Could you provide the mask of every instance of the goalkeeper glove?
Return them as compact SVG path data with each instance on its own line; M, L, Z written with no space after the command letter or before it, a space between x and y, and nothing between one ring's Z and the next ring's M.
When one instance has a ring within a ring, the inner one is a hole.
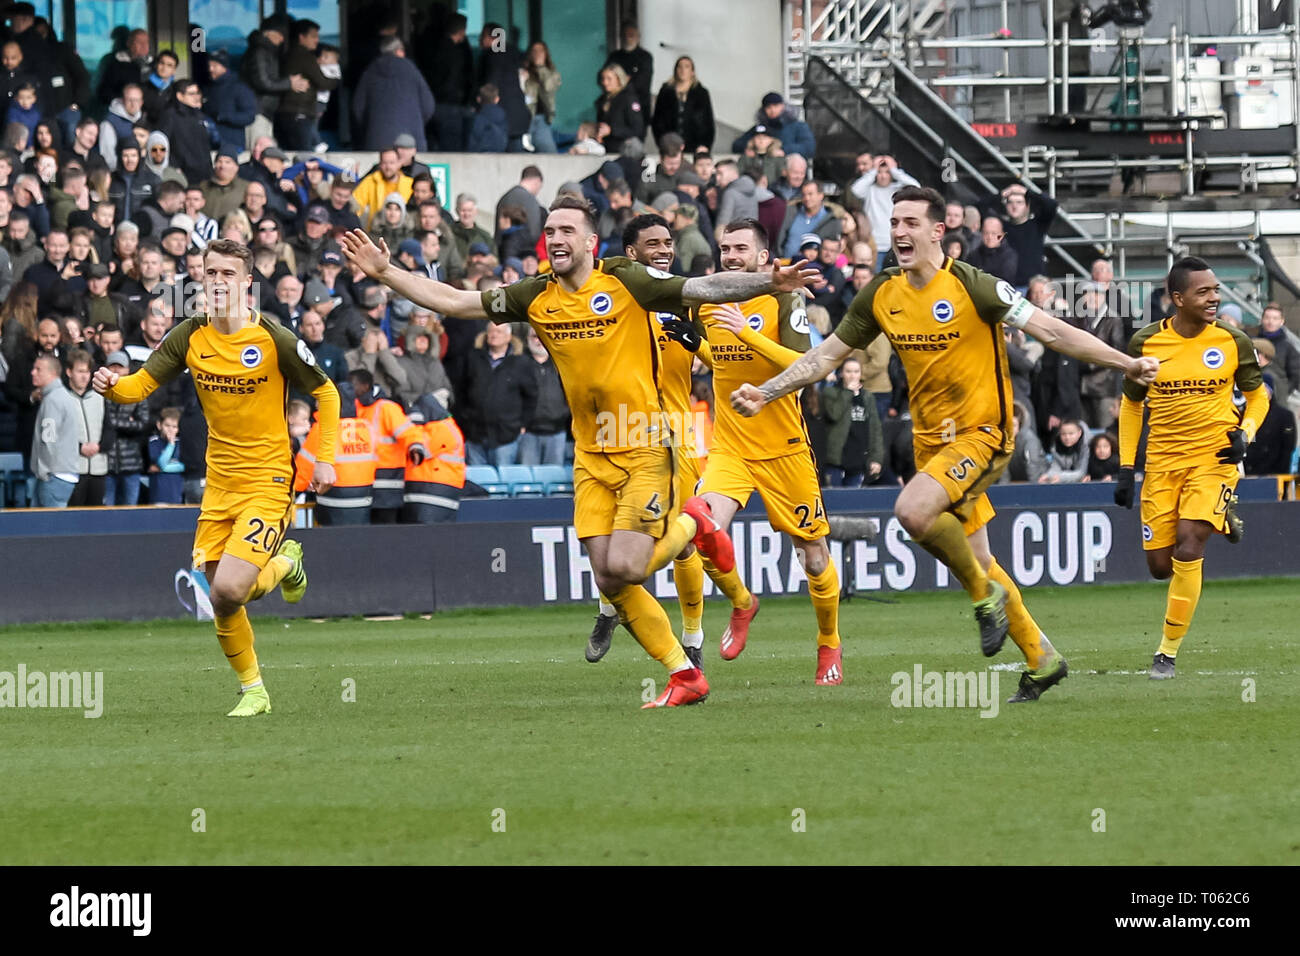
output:
M1133 508L1134 494L1134 469L1130 467L1121 467L1118 474L1114 496L1114 501L1116 505L1129 509Z
M1242 462L1246 455L1247 442L1244 430L1239 428L1228 431L1229 445L1217 451L1217 457L1220 462L1227 464L1238 464Z
M662 327L667 337L679 343L688 351L694 353L699 349L702 340L699 332L691 321L676 318L662 321Z

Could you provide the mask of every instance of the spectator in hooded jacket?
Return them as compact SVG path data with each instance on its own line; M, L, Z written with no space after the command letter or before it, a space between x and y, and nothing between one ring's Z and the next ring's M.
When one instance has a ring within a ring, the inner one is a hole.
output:
M686 153L694 154L699 149L711 150L716 133L710 94L697 80L693 58L683 55L676 61L673 78L663 84L658 94L654 108L652 127L655 138L663 151L662 141L666 134L675 133L681 136Z
M787 155L797 153L809 160L815 159L816 144L811 128L804 122L798 119L793 109L787 107L782 96L774 91L763 96L755 124L764 126L781 140L783 152ZM733 152L742 154L754 131L752 127L735 140L732 145Z
M126 86L119 97L114 99L110 105L106 119L100 124L99 141L99 149L109 168L115 170L117 162L117 151L119 143L135 143L133 126L143 118L143 92L139 83L133 82Z
M215 124L221 144L233 146L237 150L243 150L246 140L246 130L258 116L258 100L251 87L230 70L230 56L223 48L211 54L208 59L210 80L206 93L206 111Z
M390 146L401 133L413 135L418 151L427 149L425 126L434 115L435 101L427 83L413 62L407 59L404 43L395 36L384 40L380 47L381 56L367 67L353 95L354 128L363 132L359 140L368 150Z

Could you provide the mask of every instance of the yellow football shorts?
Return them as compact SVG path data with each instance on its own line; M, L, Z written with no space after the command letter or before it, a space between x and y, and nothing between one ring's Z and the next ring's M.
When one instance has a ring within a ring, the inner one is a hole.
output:
M716 493L732 499L744 507L753 491L758 491L763 500L769 522L774 529L803 540L815 540L828 535L829 529L817 474L811 455L805 450L777 458L762 460L747 460L725 449L717 448L711 450L700 493Z
M575 451L574 473L574 526L579 539L607 535L614 530L629 530L644 533L658 539L665 533L668 521L680 511L680 502L675 496L673 449L667 446L653 446L610 452Z
M1180 519L1208 521L1217 531L1224 531L1226 509L1239 479L1238 469L1234 464L1215 464L1171 471L1146 473L1141 488L1141 513L1143 544L1145 551L1174 546L1177 539L1177 524Z
M291 525L294 511L292 492L288 485L258 493L238 492L217 488L209 484L205 490L196 530L193 553L193 567L198 569L228 553L262 569L275 554L282 540L286 528Z
M1012 453L1002 451L1001 432L995 428L988 432L979 429L962 432L951 442L932 445L914 441L914 452L917 469L933 478L943 486L952 504L949 510L960 519L967 536L988 523L996 513L985 492L1000 476L1009 462Z

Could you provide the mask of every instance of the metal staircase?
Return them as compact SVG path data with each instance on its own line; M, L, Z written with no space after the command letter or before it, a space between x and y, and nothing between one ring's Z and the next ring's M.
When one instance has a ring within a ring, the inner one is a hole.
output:
M802 0L801 10L792 13L786 59L786 97L793 104L802 105L806 66L811 57L818 57L857 90L867 92L875 89L891 57L899 57L909 50L913 56L927 58L913 66L942 67L945 59L942 51L923 51L918 42L944 35L947 27L947 0L830 0L817 6L810 0Z

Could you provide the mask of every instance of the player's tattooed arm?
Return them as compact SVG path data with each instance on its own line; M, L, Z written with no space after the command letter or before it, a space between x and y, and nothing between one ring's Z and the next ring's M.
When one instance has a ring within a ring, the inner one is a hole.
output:
M707 303L741 302L759 295L783 292L794 292L806 287L821 274L816 269L808 268L806 260L800 260L786 266L774 265L770 272L754 272L722 271L709 276L692 277L686 280L681 289L682 300L689 306Z
M823 380L841 363L852 349L833 333L817 347L804 354L784 371L758 386L746 384L734 391L731 396L732 407L742 415L749 417L757 414L767 403L815 382Z
M489 317L479 293L462 290L426 277L417 275L392 264L388 247L382 238L377 245L364 231L357 229L343 234L340 241L345 255L368 276L382 283L412 302L446 316L469 319L480 319Z

